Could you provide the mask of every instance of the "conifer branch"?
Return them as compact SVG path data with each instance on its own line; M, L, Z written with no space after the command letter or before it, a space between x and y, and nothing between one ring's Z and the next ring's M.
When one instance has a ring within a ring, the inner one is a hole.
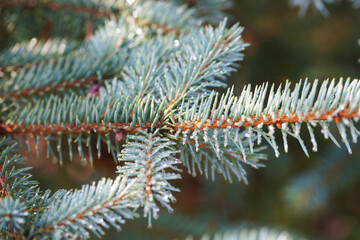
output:
M136 212L139 207L144 207L144 214L149 217L149 225L152 217L157 217L158 209L157 202L171 210L168 202L175 200L169 191L178 191L167 182L179 178L178 174L168 173L166 169L179 170L174 166L180 162L173 156L177 153L173 147L174 143L165 138L159 137L157 130L154 134L142 132L130 138L135 141L128 143L120 157L120 161L125 161L125 165L118 168L120 175L114 181L103 179L96 183L84 186L81 190L70 191L60 190L50 196L50 191L41 193L38 188L31 187L32 182L27 177L20 180L21 176L27 173L27 169L10 169L12 165L22 160L17 157L11 159L12 154L17 154L14 143L2 138L0 142L0 147L3 151L0 157L0 162L3 167L1 174L5 174L9 189L9 195L0 200L0 234L20 238L34 239L51 237L55 239L70 238L88 238L90 232L99 237L104 234L103 228L107 228L111 225L119 229L126 219L132 219L139 216ZM143 155L138 154L143 147L151 152ZM11 185L8 180L15 177L15 182ZM22 183L21 188L14 186ZM32 190L37 194L28 194Z
M183 56L175 61L170 62L170 70L166 73L165 77L170 83L163 90L171 93L166 96L170 102L164 113L164 117L167 117L170 112L184 99L191 99L194 94L201 92L205 96L209 94L208 88L227 86L222 81L228 74L234 70L235 62L242 60L243 56L241 52L248 44L244 43L241 37L242 30L244 29L236 25L230 29L226 29L226 20L220 23L219 27L215 29L208 25L203 32L202 30L197 34L191 34L186 41L189 45L185 50ZM176 88L176 91L171 91L170 88ZM197 39L203 39L202 43Z
M250 85L244 88L242 94L238 97L232 96L232 90L228 90L228 92L219 99L216 93L212 93L209 98L199 97L191 104L187 103L182 105L173 121L173 131L178 135L181 131L185 136L190 132L194 132L195 136L199 132L207 131L209 129L223 129L225 135L228 130L241 131L244 129L250 142L253 142L252 137L255 132L258 136L258 145L261 141L261 137L267 140L274 150L277 156L279 154L277 144L274 137L275 126L281 131L283 138L285 151L287 151L287 135L297 138L306 154L309 155L300 134L301 124L306 122L313 146L313 150L317 152L317 145L313 131L313 127L319 124L322 128L322 132L327 139L329 137L338 145L336 140L329 131L328 126L329 122L335 122L339 130L342 139L351 154L351 150L347 138L346 127L350 130L352 140L356 142L360 132L356 129L354 124L359 120L360 112L360 84L358 80L349 81L349 79L343 84L342 78L339 83L325 81L317 92L317 81L312 85L306 81L301 89L302 83L296 84L295 89L290 91L290 84L288 81L284 88L279 87L275 93L273 85L269 93L267 93L268 84L256 87L254 92L251 92ZM268 132L264 131L264 126L267 126ZM265 108L265 101L267 98L267 103Z
M141 56L149 45L155 45L152 41L142 45L135 49L129 60L134 67L125 67L122 81L115 80L110 84L106 84L105 91L101 91L99 98L95 100L69 97L59 98L53 98L46 102L40 101L35 104L35 109L33 104L26 105L17 112L11 113L1 126L9 133L22 134L50 135L59 134L87 134L94 132L101 134L107 134L111 132L135 133L139 130L148 128L152 131L157 128L167 126L169 114L163 119L164 114L170 112L163 109L171 97L171 91L169 96L163 95L172 85L179 86L190 77L188 92L180 96L187 100L199 89L203 87L224 86L225 84L219 81L215 77L222 79L224 74L233 71L233 62L242 59L241 52L246 45L242 41L240 35L242 29L237 26L227 30L224 22L216 29L210 27L202 31L196 31L176 41L192 47L178 54L185 57L175 58L180 64L183 59L188 59L193 62L191 56L195 52L207 54L196 63L198 67L194 69L192 63L185 65L184 72L190 69L197 70L191 75L187 75L185 79L175 73L177 77L173 82L169 81L164 73L177 70L173 66L178 62L170 61L166 64L158 64L161 60L165 61L177 51L179 44L173 45L173 38L169 38L162 41L154 40L158 44L153 53L148 59ZM155 85L160 86L150 90L149 86ZM58 149L62 145L59 138L58 143ZM197 37L204 40L198 41L194 40ZM202 72L207 74L199 75L198 71ZM52 103L55 107L50 109ZM108 141L112 140L107 135ZM73 141L71 136L68 141ZM164 85L167 81L170 85ZM206 94L211 93L207 89Z
M62 237L78 236L82 238L89 238L89 231L100 237L105 233L101 228L111 225L119 228L120 224L124 223L125 219L132 219L138 215L132 210L138 207L136 200L132 201L138 194L135 189L131 188L135 181L129 182L125 179L117 177L114 181L103 179L95 185L95 183L90 186L86 186L79 190L65 194L63 198L58 201L53 201L51 206L44 211L42 215L37 218L38 223L35 229L30 233L32 238L38 236L49 234L46 232L55 232L51 235ZM76 206L80 199L82 203L81 207Z
M24 106L19 112L13 111L8 115L8 120L5 121L3 130L20 137L30 134L36 137L45 136L48 143L48 155L54 155L49 142L51 137L56 136L57 140L57 152L58 150L61 164L62 160L62 155L60 151L62 144L61 136L66 135L70 150L70 159L72 159L71 145L74 141L78 146L80 156L84 157L84 153L82 141L85 141L90 155L90 162L92 163L91 147L90 142L92 136L96 136L97 140L98 158L101 154L100 147L100 141L105 140L108 146L108 151L113 153L114 158L116 158L113 144L114 140L113 133L135 133L142 129L151 129L153 132L157 127L161 125L160 119L163 105L165 100L161 102L155 102L155 98L148 94L145 98L134 98L124 95L120 97L110 96L104 94L97 98L87 97L88 98L77 97L74 95L62 97L52 97L45 101L37 101L36 104L30 103ZM116 152L120 152L119 142L115 141L116 148Z
M118 167L118 173L122 176L136 179L135 185L141 190L141 204L144 208L144 216L149 218L148 219L149 226L151 226L151 218L157 218L159 210L158 203L167 208L171 213L173 210L169 204L170 202L176 200L170 191L180 191L174 187L167 181L181 178L179 174L170 173L164 170L170 169L174 171L179 171L175 165L181 162L174 156L177 152L174 147L175 143L166 138L159 137L159 131L157 130L153 133L141 132L136 135L129 136L128 141L119 157L119 161L126 162L124 166Z
M7 196L0 198L0 236L15 237L18 239L37 239L39 238L44 239L50 236L55 239L74 237L87 238L90 231L99 237L105 232L100 228L108 228L109 224L118 228L120 224L124 223L124 219L131 219L137 216L135 209L139 207L140 198L141 194L138 193L138 189L133 187L136 181L118 177L114 181L103 179L96 184L84 186L81 190L73 191L59 190L50 197L50 191L40 192L34 181L30 180L31 175L28 172L29 168L18 168L17 164L21 163L24 160L18 156L18 150L15 143L3 137L0 141L0 148L2 152L0 156L0 163L2 167L1 176L5 176L5 185L8 189Z
M59 58L50 65L46 61L33 65L28 69L23 69L4 81L0 83L2 97L12 97L16 98L23 97L35 96L42 93L50 93L56 91L62 91L83 85L88 85L96 80L100 80L111 77L125 65L127 61L127 56L126 49L132 40L135 46L142 37L135 33L134 26L125 23L123 19L118 20L112 19L106 23L105 26L97 31L90 41L72 54L76 57L70 56Z
M173 79L171 85L184 84L183 89L173 99L168 111L178 104L182 97L191 97L200 86L207 87L226 86L214 78L221 78L233 70L233 61L241 60L243 56L240 52L248 45L242 42L241 35L242 29L237 26L227 30L225 21L216 29L210 27L204 31L196 31L176 40L178 44L174 45L174 39L171 35L166 41L155 39L154 44L160 44L151 52L147 47L149 42L134 48L129 59L127 54L118 49L116 54L109 52L112 47L117 48L123 43L125 48L130 40L125 37L133 34L123 20L118 22L111 21L105 25L104 30L100 29L94 36L89 45L84 47L85 51L94 52L93 47L102 44L110 43L105 52L95 49L95 53L99 52L103 57L99 56L87 58L82 57L59 59L53 67L43 63L26 70L22 71L1 84L3 89L2 98L10 97L14 98L34 96L45 93L58 92L85 85L89 85L95 80L108 79L114 74L121 75L129 84L133 84L134 78L140 76L132 71L145 51L151 56L159 52L160 47L166 47L166 50L154 59L149 58L143 64L157 68L158 77L152 80L158 80L161 74L165 74L160 78L174 78L166 73L178 74L172 66L180 64L184 72L187 68L196 70L190 76L186 76L185 80L179 77ZM188 44L193 46L176 58L170 58L179 48L179 44ZM114 28L119 28L123 29L120 35L111 35L107 36L107 32ZM207 41L203 43L195 42L195 35ZM164 83L157 82L165 93L170 86L160 86ZM88 66L87 71L78 71L78 66ZM94 67L101 69L101 74L94 74ZM196 51L199 56L198 60L191 57ZM40 80L43 75L51 76L41 81ZM17 83L9 86L8 82ZM131 78L127 80L130 74L132 74ZM172 96L161 96L170 98ZM136 42L140 40L132 39ZM127 65L123 71L122 68ZM205 77L207 81L203 81Z
M85 186L80 190L71 191L59 190L50 197L50 190L42 193L37 189L36 194L29 198L28 189L18 191L0 200L0 231L14 237L32 239L52 237L53 239L68 238L88 238L90 232L99 237L104 234L103 228L107 228L111 225L119 229L126 219L132 219L139 216L135 211L140 207L144 207L144 214L148 216L150 226L152 217L157 217L158 211L158 202L170 211L172 210L168 203L175 200L169 191L179 191L168 183L169 180L179 179L179 175L167 172L167 169L178 171L175 165L180 162L173 156L177 153L173 147L174 143L165 138L159 137L157 130L154 134L142 132L131 137L132 141L128 143L120 157L120 161L125 161L125 165L118 168L120 175L114 181L103 179L97 183ZM12 152L14 144L3 138L0 143L0 148L10 144L10 148L5 149L0 158L2 164L5 168L9 167L7 157L16 152ZM14 172L18 177L26 172L26 170L17 171L13 169L9 173ZM143 148L151 151L143 155L139 154ZM25 179L26 184L32 183Z
M239 160L258 168L258 160L263 157L257 155L253 142L260 144L262 138L268 141L277 156L279 153L277 144L274 137L275 127L279 128L283 136L285 152L287 149L287 135L293 136L298 139L304 151L308 155L307 149L300 135L301 123L306 123L314 150L318 150L312 127L318 124L322 126L325 137L329 137L338 145L336 140L328 129L328 122L333 121L337 124L342 139L350 151L345 126L349 127L354 142L359 132L354 126L353 120L357 121L359 108L358 81L346 81L343 87L342 80L336 86L334 81L327 88L328 82L323 83L318 94L316 91L317 81L310 92L311 85L306 82L301 90L301 83L296 85L295 90L291 93L288 82L283 90L279 88L275 93L274 85L268 94L266 85L256 88L253 94L248 85L239 97L234 97L230 91L220 99L213 93L207 92L197 99L189 97L197 90L189 88L190 92L183 95L183 85L193 84L203 88L207 84L213 86L220 83L212 77L217 76L217 68L210 68L214 75L207 75L213 82L204 83L202 76L198 75L202 68L196 67L190 63L181 71L172 67L175 63L170 61L167 65L155 65L159 60L151 57L144 62L149 65L140 64L141 68L137 70L128 69L123 83L116 81L106 86L106 91L101 93L98 100L92 100L67 98L63 99L55 98L46 105L39 102L35 108L29 105L18 114L10 115L9 120L1 126L8 132L25 134L29 133L51 135L59 133L64 134L88 134L92 132L99 134L118 133L135 133L148 128L152 131L160 127L170 137L178 140L184 138L184 143L190 151L200 169L203 152L196 158L198 150L212 149L217 159L229 158L228 165L219 165L215 161L213 166L221 171L225 178L231 180L228 170L232 170L239 180L244 179L243 170L239 164L237 168L231 167ZM170 93L167 97L163 96L164 90L172 85L159 85L163 88L152 90L155 97L145 95L147 87L153 84L160 84L163 72L170 83L179 86L177 92ZM181 74L173 74L179 78L172 79L168 72L182 71L186 72L188 68L196 70L193 75L187 75L184 79ZM181 106L175 108L174 103L171 96L180 96L182 100ZM227 152L226 147L228 140L234 143L234 147L238 152ZM49 106L57 101L60 108L55 108L44 116L38 112L48 112ZM236 133L242 126L246 129L245 140ZM144 87L131 89L127 88L134 81L139 81L139 85ZM234 52L235 56L239 56L239 48L232 49L226 46L227 51ZM207 130L212 130L212 140L208 143ZM211 29L202 36L216 36ZM217 45L210 39L211 46L217 51ZM119 117L121 107L128 110ZM209 58L213 59L214 53L208 50ZM238 35L239 31L229 31L229 34ZM200 61L199 66L205 65L209 62ZM263 108L266 98L268 98L267 108ZM221 62L225 68L231 63ZM226 138L218 138L219 131ZM93 107L101 102L102 107ZM264 131L263 126L267 126L268 132ZM142 105L148 111L142 112ZM217 31L222 32L224 28L220 27ZM151 112L149 107L156 105ZM191 139L186 138L191 132ZM219 147L224 144L225 150ZM249 158L249 153L255 155ZM247 162L248 158L255 160ZM257 134L256 141L253 134ZM183 163L187 161L185 155ZM73 107L69 108L70 101ZM128 97L124 98L124 92ZM243 143L247 139L248 144ZM162 101L157 100L160 96ZM60 112L64 113L56 116ZM209 49L208 45L204 48ZM91 112L92 116L87 115Z
M0 201L5 198L10 197L17 199L24 199L33 197L36 193L35 189L37 185L36 181L31 180L31 176L29 172L29 168L23 168L19 169L17 165L21 164L25 160L21 158L18 154L18 150L15 142L2 137L0 140L0 148L1 152L0 159Z
M51 64L56 65L59 57L61 56L65 56L72 53L80 44L75 41L71 41L64 39L50 39L46 41L38 40L34 38L27 42L15 44L15 45L7 50L3 51L0 55L0 72L6 72L17 71L24 68L30 69L33 65L39 67L42 61L47 64Z
M275 125L279 129L281 129L282 125L288 123L292 124L297 123L308 123L316 121L327 121L330 119L334 120L335 123L340 123L344 119L353 119L359 117L359 108L355 109L355 111L350 112L350 108L346 108L339 111L335 114L336 109L322 113L319 111L315 112L309 111L307 113L303 113L299 116L294 113L290 113L287 115L280 115L278 112L275 116L275 121L269 114L259 117L249 115L247 119L241 117L236 119L230 117L226 119L213 119L209 118L207 123L200 120L194 121L188 121L183 123L177 123L173 130L177 131L180 129L184 131L188 130L193 131L196 129L200 130L209 129L218 129L235 128L240 126L245 128L249 126L255 127L261 125ZM222 122L220 126L218 122Z

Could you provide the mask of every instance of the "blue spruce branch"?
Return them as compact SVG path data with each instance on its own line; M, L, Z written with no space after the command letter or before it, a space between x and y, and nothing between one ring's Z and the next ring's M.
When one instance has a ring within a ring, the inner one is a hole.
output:
M280 154L276 132L281 133L285 152L289 151L286 137L291 136L298 140L306 155L309 155L302 130L308 131L313 152L318 149L314 128L319 126L325 138L329 138L337 145L340 138L351 154L350 139L355 143L360 132L356 127L360 114L360 83L357 79L319 82L299 81L292 90L289 82L277 88L266 83L253 89L247 84L239 96L235 96L231 87L222 95L212 89L227 86L226 77L238 67L238 62L243 59L243 50L248 46L241 38L243 28L236 24L228 29L226 19L216 27L200 24L205 19L198 10L205 1L188 2L189 8L176 1L107 0L99 1L54 0L50 1L5 1L0 4L10 10L24 5L26 11L47 9L54 20L54 31L73 30L75 35L82 31L73 29L83 22L96 26L97 30L93 35L91 29L84 42L51 39L34 44L33 40L6 51L1 55L0 103L2 107L0 129L2 133L16 138L29 149L28 136L34 136L37 148L41 137L46 139L48 153L57 157L62 164L64 143L69 147L69 158L73 159L74 145L81 158L89 157L92 165L92 141L96 140L97 156L101 157L101 142L105 142L107 147L119 164L116 180L103 179L91 185L85 185L79 190L40 191L36 182L30 179L29 169L16 166L22 161L16 153L15 144L4 138L0 142L2 153L0 157L0 231L3 238L54 239L90 238L91 233L101 238L105 228L112 226L118 229L125 221L139 216L137 211L141 209L150 226L162 206L172 212L171 202L176 201L173 192L180 191L169 182L180 178L178 164L184 164L192 175L199 173L214 180L216 172L229 181L237 180L246 182L246 167L262 168L266 156L261 153L264 148L262 140L266 140L277 156ZM248 232L243 230L217 235L215 239L253 236L261 240L263 236L278 238L284 236L281 232L260 229ZM208 0L210 13L220 8L221 0ZM73 21L68 27L62 13L68 14ZM339 135L333 134L332 126L337 127ZM51 141L56 141L56 150L52 149ZM126 134L126 144L120 144ZM174 14L158 14L162 12Z

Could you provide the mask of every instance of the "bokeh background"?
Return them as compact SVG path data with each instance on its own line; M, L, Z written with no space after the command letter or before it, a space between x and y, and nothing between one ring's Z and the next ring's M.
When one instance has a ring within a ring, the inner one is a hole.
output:
M187 170L183 168L183 179L175 184L182 190L175 194L177 201L174 205L175 210L173 214L163 213L158 220L154 222L152 230L147 228L147 221L143 219L126 223L120 233L110 229L104 239L182 239L189 234L199 238L204 232L212 232L241 224L247 224L253 226L267 226L285 229L311 239L328 239L332 240L353 239L360 239L360 145L352 145L353 154L349 155L345 147L339 149L329 140L325 140L317 130L319 149L317 153L310 152L310 158L307 158L296 140L289 139L289 154L282 152L279 158L275 158L271 149L267 150L268 156L267 167L259 170L248 169L249 184L239 183L228 183L219 176L214 183L201 176L194 177L187 174ZM331 17L325 18L311 8L303 18L298 15L298 9L290 8L287 0L234 0L232 6L227 12L231 23L239 22L245 29L243 36L245 41L251 44L245 51L246 56L238 71L230 77L230 84L235 86L235 93L240 93L244 85L267 82L279 85L288 79L294 83L307 77L312 81L344 77L357 78L360 73L360 65L358 61L360 50L358 43L360 36L360 9L354 9L345 1L329 7ZM45 149L39 158L34 157L26 163L34 167L33 174L43 189L78 188L83 184L98 180L103 176L114 177L115 164L110 156L95 161L94 168L82 166L79 159L60 166L46 158ZM4 49L11 44L11 37L0 22L0 49ZM304 142L311 149L310 141L305 132ZM282 145L281 136L276 136Z

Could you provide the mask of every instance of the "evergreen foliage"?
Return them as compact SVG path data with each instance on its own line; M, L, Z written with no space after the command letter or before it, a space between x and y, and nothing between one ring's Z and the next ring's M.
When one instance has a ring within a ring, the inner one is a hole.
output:
M340 148L340 139L351 154L350 142L356 143L360 132L357 127L360 115L360 83L357 79L314 81L299 81L292 89L290 82L278 87L265 83L252 89L250 84L244 87L240 95L236 96L233 88L228 88L227 77L236 69L246 47L241 35L243 30L237 23L230 28L221 10L229 5L223 0L202 0L183 4L187 1L99 0L83 1L75 0L57 1L5 0L0 3L5 24L15 41L24 40L3 51L0 56L0 129L3 136L0 142L0 235L6 239L86 239L93 235L100 238L111 225L120 231L120 225L141 215L147 218L148 226L152 226L152 218L158 218L161 206L172 213L171 203L175 201L174 192L181 191L169 182L180 178L180 164L184 165L193 176L198 173L214 180L217 173L232 183L235 179L247 183L246 167L260 168L267 157L264 153L263 138L274 151L276 158L280 153L277 132L281 133L284 149L288 153L288 136L294 137L309 157L304 135L309 134L313 152L318 150L318 134L313 130L319 125L326 140L330 138ZM113 156L117 165L117 176L114 180L104 179L76 190L41 191L29 172L29 168L23 168L17 147L19 145L32 152L29 136L34 137L37 156L41 139L46 139L48 156L61 164L77 152L84 162L93 165L93 151L95 146L98 158L103 157L102 142ZM308 191L315 178L324 195L330 194L319 173L327 173L337 166L338 158L334 157L306 176L305 181L300 177L286 189L288 198L297 198L293 192ZM297 239L286 232L261 228L252 230L241 229L215 234L213 238L206 235L201 239ZM290 1L292 5L301 7L301 12L305 11L311 2L326 16L327 12L324 4L335 1ZM311 208L320 200L309 200ZM226 93L220 95L219 88L227 88ZM35 34L42 35L42 39L31 38ZM69 156L64 154L65 145L69 150ZM351 172L350 165L345 165L346 172ZM352 172L351 178L356 178L356 173ZM301 202L301 209L308 203Z
M141 132L137 135L128 137L129 143L125 145L125 148L119 157L119 161L126 161L124 166L118 167L118 172L120 176L135 180L135 185L142 193L139 200L144 209L144 217L148 217L149 221L149 226L151 226L151 218L158 218L159 209L157 202L166 208L170 212L174 211L168 203L175 201L175 197L171 193L171 191L180 191L171 185L168 181L171 180L179 179L181 175L170 172L166 172L165 170L170 169L177 172L179 171L176 166L180 162L175 156L176 153L173 142L166 138L162 138L158 136L158 130L156 130L154 134Z

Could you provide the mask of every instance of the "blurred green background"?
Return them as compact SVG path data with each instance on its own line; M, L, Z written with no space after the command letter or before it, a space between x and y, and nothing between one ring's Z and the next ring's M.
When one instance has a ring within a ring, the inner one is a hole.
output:
M360 164L360 145L353 145L353 154L349 155L344 145L340 150L329 140L324 140L321 133L317 130L319 149L317 153L310 152L310 158L306 157L298 143L293 139L289 139L289 154L282 153L279 158L275 158L273 151L268 149L269 158L266 162L267 167L259 170L248 169L249 184L239 183L228 183L219 176L216 182L207 181L201 176L192 177L183 169L183 179L176 184L182 191L175 194L177 201L174 205L175 213L171 214L164 213L153 223L153 229L148 229L146 220L142 219L125 224L121 233L111 230L103 239L171 239L177 237L182 240L187 233L199 237L205 232L211 232L244 223L260 226L271 226L290 230L310 239L328 239L332 240L353 239L360 239ZM245 51L246 56L238 71L230 77L230 84L235 86L235 92L239 94L245 84L274 83L278 85L288 79L295 83L301 79L308 77L310 81L344 77L358 78L360 71L358 61L360 50L358 43L360 36L360 10L353 9L347 1L329 7L331 17L325 18L311 8L303 18L298 15L298 9L289 8L287 0L234 0L234 4L228 11L230 23L240 22L245 28L243 35L245 41L251 44ZM115 165L110 156L95 161L94 168L84 167L77 161L66 163L61 167L44 158L29 160L28 164L34 166L34 174L43 189L74 188L106 176L114 176ZM0 27L0 50L11 44L8 37ZM304 141L311 150L311 144L306 132ZM280 134L277 138L282 145Z

